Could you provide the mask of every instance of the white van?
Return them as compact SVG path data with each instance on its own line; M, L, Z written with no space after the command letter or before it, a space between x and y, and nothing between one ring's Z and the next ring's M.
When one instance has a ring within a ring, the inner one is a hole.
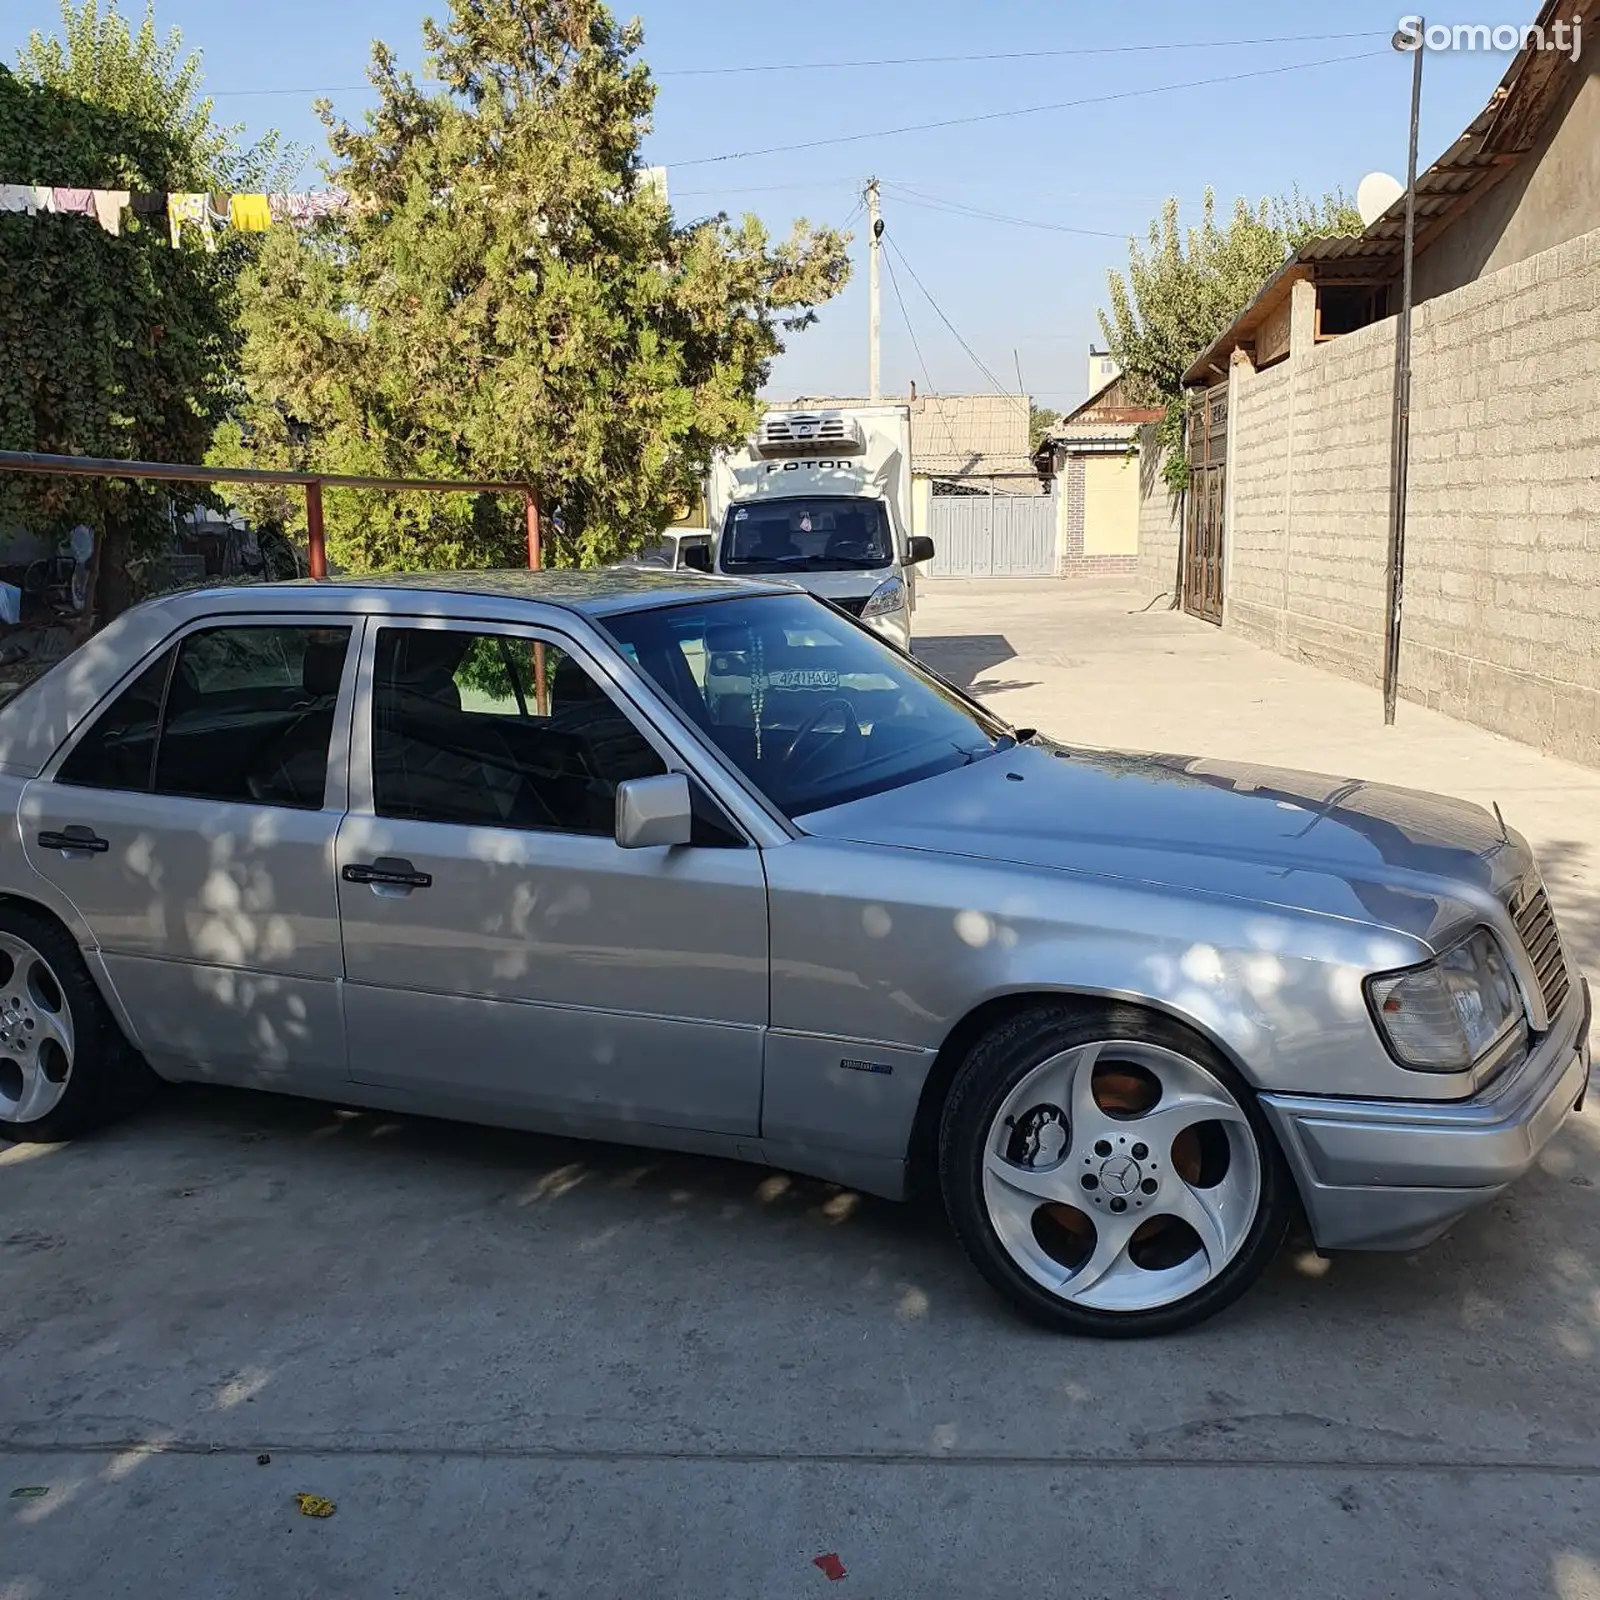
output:
M714 459L707 494L709 520L715 539L713 570L732 576L782 578L847 609L903 649L911 649L916 566L934 556L932 540L910 534L910 420L907 406L883 405L847 409L768 411L749 446Z

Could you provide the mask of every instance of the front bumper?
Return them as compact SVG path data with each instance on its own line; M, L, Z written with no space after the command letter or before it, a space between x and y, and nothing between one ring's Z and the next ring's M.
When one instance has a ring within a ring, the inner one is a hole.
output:
M1560 1016L1520 1064L1505 1071L1480 1093L1467 1101L1419 1103L1264 1095L1260 1098L1296 1175L1313 1236L1323 1248L1409 1250L1431 1242L1466 1212L1489 1200L1525 1172L1585 1093L1589 1077L1591 998L1586 980L1575 987Z

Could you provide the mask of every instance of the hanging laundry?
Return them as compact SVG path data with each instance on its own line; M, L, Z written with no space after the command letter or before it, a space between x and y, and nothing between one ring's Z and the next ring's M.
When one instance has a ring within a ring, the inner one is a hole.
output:
M233 227L240 231L267 231L273 219L268 198L265 194L236 194L231 197L229 215Z
M274 220L300 227L312 226L319 219L334 215L346 208L349 198L343 190L327 190L277 194L270 197L269 202Z
M181 245L182 228L186 223L201 229L208 250L215 249L208 212L208 197L203 193L172 193L167 196L167 212L170 226L171 242L175 249Z
M58 214L68 214L92 217L96 215L91 189L84 188L54 187L51 191L52 197L52 209Z
M56 211L56 191L46 184L0 184L0 211L24 211L31 216L37 216L40 211ZM66 194L67 190L61 190L62 194Z
M130 207L136 217L145 218L166 217L168 208L166 193L159 193L136 192L131 196Z
M94 213L102 229L113 236L121 236L121 213L130 203L130 192L123 190L93 190L92 195Z
M231 226L231 193L216 191L208 195L208 215L212 226L224 228Z

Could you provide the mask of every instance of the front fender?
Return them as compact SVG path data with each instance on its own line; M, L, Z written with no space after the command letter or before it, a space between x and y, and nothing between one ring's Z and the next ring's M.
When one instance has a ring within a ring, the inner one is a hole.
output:
M1382 1047L1367 1011L1361 982L1368 972L1424 960L1429 952L1418 940L1365 923L1113 879L808 837L766 852L771 900L772 1026L800 1037L878 1042L932 1057L964 1016L994 999L1021 993L1080 993L1155 1006L1211 1037L1262 1092L1448 1097L1451 1081L1401 1073Z

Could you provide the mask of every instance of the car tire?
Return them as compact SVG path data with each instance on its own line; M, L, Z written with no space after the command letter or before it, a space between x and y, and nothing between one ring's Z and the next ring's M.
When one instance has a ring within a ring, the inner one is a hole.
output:
M137 1107L156 1084L155 1076L124 1038L69 932L47 914L16 903L0 903L0 1140L52 1143L78 1136Z
M952 1083L939 1127L938 1173L947 1214L968 1256L986 1280L1019 1310L1059 1332L1097 1337L1140 1337L1176 1332L1217 1314L1251 1287L1279 1249L1297 1204L1293 1180L1254 1093L1217 1049L1175 1021L1131 1006L1054 1003L1030 1007L999 1024L974 1046Z

